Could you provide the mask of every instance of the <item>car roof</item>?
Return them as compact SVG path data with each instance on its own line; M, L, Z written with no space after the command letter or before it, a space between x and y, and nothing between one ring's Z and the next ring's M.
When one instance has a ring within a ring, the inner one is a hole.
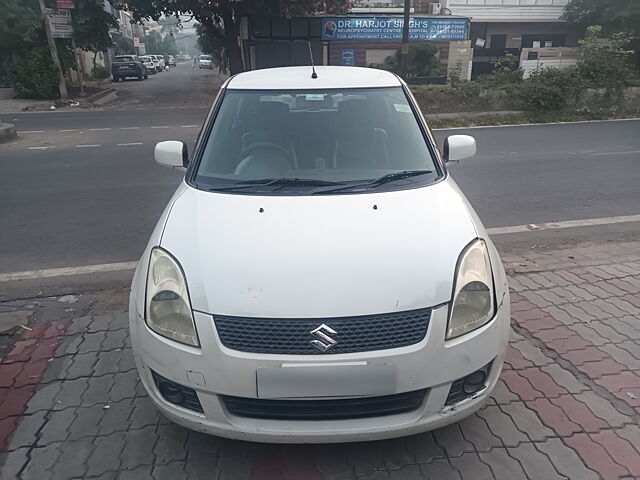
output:
M333 66L316 66L317 79L312 78L312 66L302 66L300 67L288 67L265 69L244 72L232 77L227 85L227 89L268 90L314 89L349 88L389 87L402 85L400 79L395 75L387 71L372 68Z

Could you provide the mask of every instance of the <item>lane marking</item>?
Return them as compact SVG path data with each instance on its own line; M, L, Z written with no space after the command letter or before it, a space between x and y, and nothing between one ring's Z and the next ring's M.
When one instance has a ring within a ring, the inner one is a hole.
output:
M122 130L135 130L141 128L139 127L136 126L132 127L121 127Z
M13 272L0 274L0 283L4 282L25 280L46 278L67 276L76 275L129 270L134 270L138 262L121 262L117 263L92 265L73 267L69 267L50 269L25 271L19 272Z
M86 144L84 145L76 145L76 148L88 148L99 147L102 145L98 144Z
M473 129L494 128L515 127L541 126L550 125L550 126L557 125L570 125L574 124L597 123L619 122L630 121L636 121L640 120L640 117L636 118L615 119L605 120L590 120L580 121L560 122L538 123L512 124L502 125L471 126L463 127L436 128L431 130L435 131L458 130ZM425 115L428 124L430 120L429 116Z
M132 142L128 143L120 143L116 145L118 146L132 146L143 145L143 143L141 142Z
M78 129L66 129L62 130L59 130L59 132L76 132L80 130Z
M88 130L95 131L107 131L112 129L109 127L105 128L92 128Z
M533 230L527 225L522 225L491 228L485 230L491 235L497 235L535 231L544 230L559 229L580 227L595 226L620 223L640 222L640 215L631 215L627 216L619 216L599 218L542 223L535 224L538 228Z
M198 127L200 126L195 124L193 125L183 125L180 127L185 128L191 128Z
M165 126L167 125L163 126L152 126L149 128L154 129L162 129L169 128L169 126Z
M20 131L19 129L18 133L21 134L41 133L45 133L44 132L43 130L38 130L24 131Z
M49 146L35 146L31 147L28 147L29 150L45 150L49 148Z
M49 269L0 273L0 283L12 281L28 280L46 278L98 273L103 272L110 272L134 270L138 262L133 261L131 262L122 262L106 264L90 265ZM537 224L540 230L544 230L602 225L620 223L640 222L640 214L638 215L620 216L590 219L543 223ZM529 232L530 230L527 225L519 225L506 227L488 228L485 230L491 235L499 235L513 233Z
M594 156L615 155L634 154L640 154L640 150L636 150L634 151L624 151L608 152L604 152L592 153L589 155Z

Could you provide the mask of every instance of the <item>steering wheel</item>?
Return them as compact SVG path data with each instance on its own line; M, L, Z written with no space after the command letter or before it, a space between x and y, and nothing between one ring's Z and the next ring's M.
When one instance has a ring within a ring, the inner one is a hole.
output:
M255 142L245 147L239 154L239 158L243 160L247 158L251 154L256 151L264 150L270 150L273 152L277 152L285 157L289 166L293 163L293 158L291 152L282 146L272 142L262 141L258 141L260 142Z

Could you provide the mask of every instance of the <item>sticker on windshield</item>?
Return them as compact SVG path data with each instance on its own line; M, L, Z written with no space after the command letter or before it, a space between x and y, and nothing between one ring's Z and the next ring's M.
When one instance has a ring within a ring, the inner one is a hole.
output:
M324 101L325 97L325 94L306 94L304 98L308 101Z
M411 113L411 107L407 104L394 104L395 110L398 112L407 113Z

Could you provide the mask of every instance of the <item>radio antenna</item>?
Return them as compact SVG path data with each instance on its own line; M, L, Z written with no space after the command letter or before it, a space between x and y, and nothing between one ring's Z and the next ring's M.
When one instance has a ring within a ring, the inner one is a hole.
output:
M311 77L312 79L316 79L318 77L316 72L315 69L313 55L312 50L311 43L312 42L308 41L308 45L309 49L310 57L312 68L312 73Z

